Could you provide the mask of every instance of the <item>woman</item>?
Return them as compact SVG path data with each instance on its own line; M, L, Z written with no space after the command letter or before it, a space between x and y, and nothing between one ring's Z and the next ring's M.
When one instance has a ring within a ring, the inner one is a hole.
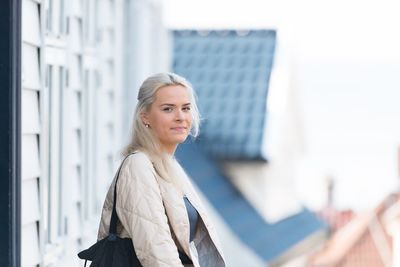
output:
M117 185L117 203L116 208L120 223L117 230L121 237L128 237L132 238L135 251L142 265L146 267L169 266L183 266L179 255L187 255L191 260L193 264L184 266L207 267L214 267L225 266L221 250L216 234L198 197L186 174L174 157L174 153L179 143L183 143L190 133L194 137L198 136L200 119L192 87L184 78L172 73L160 73L147 78L140 88L138 95L138 101L134 115L131 142L124 150L123 154L126 158L121 168L120 175ZM98 236L99 240L107 236L112 208L114 180L106 197L103 209Z

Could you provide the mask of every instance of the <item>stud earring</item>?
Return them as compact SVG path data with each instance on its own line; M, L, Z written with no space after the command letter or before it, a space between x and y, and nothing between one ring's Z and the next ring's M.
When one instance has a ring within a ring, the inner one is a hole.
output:
M150 125L149 124L145 124L145 127L148 128L149 128Z

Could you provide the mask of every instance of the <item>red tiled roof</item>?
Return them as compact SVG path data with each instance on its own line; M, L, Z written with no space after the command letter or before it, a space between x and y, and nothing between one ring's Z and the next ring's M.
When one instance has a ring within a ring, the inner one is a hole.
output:
M348 222L352 220L355 215L353 211L349 210L342 211L338 211L332 208L326 208L319 212L317 212L317 216L326 222L330 227L333 232L334 232L346 225Z
M309 265L315 267L384 267L386 260L386 265L391 263L392 251L393 250L392 239L387 230L383 220L383 216L387 210L395 204L399 205L400 199L398 195L390 195L380 204L373 211L361 214L355 214L350 211L338 211L328 208L318 212L318 216L327 222L331 227L332 231L332 235L323 249L310 257Z

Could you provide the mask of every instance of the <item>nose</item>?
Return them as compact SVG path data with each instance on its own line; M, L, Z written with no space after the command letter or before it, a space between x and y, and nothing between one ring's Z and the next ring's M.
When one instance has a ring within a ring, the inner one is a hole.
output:
M182 121L184 118L184 112L178 109L177 110L177 111L175 115L175 120L178 121Z

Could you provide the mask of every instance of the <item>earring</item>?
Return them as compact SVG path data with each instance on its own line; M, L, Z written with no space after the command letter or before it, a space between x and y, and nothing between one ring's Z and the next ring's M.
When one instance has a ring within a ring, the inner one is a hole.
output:
M149 124L145 124L145 127L148 128L149 128L150 125Z

